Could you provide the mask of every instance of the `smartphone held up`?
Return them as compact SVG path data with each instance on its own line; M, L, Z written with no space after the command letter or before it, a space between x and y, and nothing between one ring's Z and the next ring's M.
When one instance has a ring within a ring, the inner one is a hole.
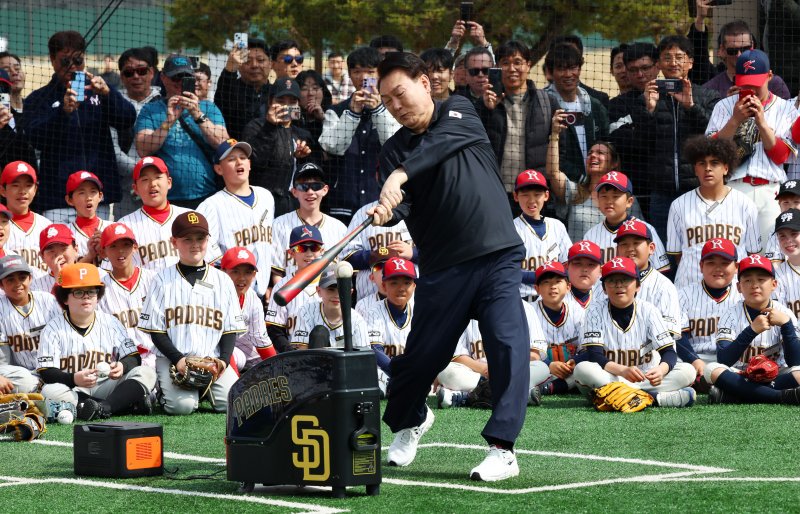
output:
M82 71L76 71L73 73L73 77L70 83L70 88L75 92L77 101L82 103L85 99L86 79L86 73Z

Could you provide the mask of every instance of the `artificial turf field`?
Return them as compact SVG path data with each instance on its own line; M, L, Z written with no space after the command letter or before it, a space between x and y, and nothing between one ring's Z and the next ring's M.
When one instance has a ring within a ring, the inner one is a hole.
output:
M436 422L424 437L415 462L406 469L383 467L383 481L379 496L366 496L364 487L350 488L346 499L335 499L319 488L258 488L248 496L237 492L238 484L226 481L224 470L214 477L196 480L167 479L212 474L224 468L225 416L203 412L186 417L152 416L146 418L124 417L117 420L163 423L165 453L165 477L121 480L76 477L72 470L72 426L52 424L39 443L0 442L0 498L7 511L57 512L372 512L384 514L430 512L700 512L800 512L800 408L765 405L706 405L705 395L690 409L651 408L635 414L597 413L579 396L545 397L541 407L529 408L525 426L516 446L521 476L497 484L469 481L469 470L483 459L485 449L479 432L489 412L464 409L435 410ZM391 435L383 425L383 447L390 445Z

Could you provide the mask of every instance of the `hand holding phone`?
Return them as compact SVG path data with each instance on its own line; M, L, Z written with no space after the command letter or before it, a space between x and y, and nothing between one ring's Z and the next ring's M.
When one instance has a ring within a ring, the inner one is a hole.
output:
M469 1L463 2L463 0L460 4L460 19L466 23L464 24L469 24L470 21L472 21L473 9L473 2Z
M363 79L362 85L362 89L367 92L371 94L376 94L377 79L373 77L368 77Z
M489 68L488 79L492 87L492 91L499 96L503 92L502 77L502 68Z
M192 76L193 77L184 77L182 80L182 93L195 93L196 85L196 78Z
M72 81L70 83L70 87L75 93L77 102L82 102L85 100L86 78L85 72L81 71L74 72Z
M234 33L234 48L239 49L248 49L248 33Z

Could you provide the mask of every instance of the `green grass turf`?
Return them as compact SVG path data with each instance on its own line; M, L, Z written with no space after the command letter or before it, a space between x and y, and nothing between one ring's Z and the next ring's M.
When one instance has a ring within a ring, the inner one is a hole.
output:
M526 424L516 446L523 450L571 453L687 464L732 469L730 473L694 475L698 477L800 477L796 435L800 426L800 409L782 406L730 405L707 407L704 396L690 409L650 409L636 414L596 413L578 396L560 398L546 397L541 408L529 408ZM279 491L257 492L254 496L360 512L514 512L618 512L622 511L675 512L796 512L800 503L800 482L670 482L657 481L593 486L560 491L502 494L383 483L380 496L366 497L363 487L351 489L349 498L339 501L316 489L285 488ZM524 454L519 455L520 477L493 485L468 481L469 470L483 458L482 449L421 448L416 461L406 469L383 467L383 478L496 489L518 489L685 471L669 467ZM166 512L178 509L200 512L302 512L304 508L288 508L190 496L178 496L138 491L119 491L85 485L35 484L0 487L0 496L6 505L24 505L35 512ZM186 417L120 418L164 424L165 451L224 459L224 415L201 413ZM0 443L0 475L30 478L72 478L72 448L5 442ZM421 442L483 445L479 432L489 412L453 409L435 412L437 422ZM124 480L88 479L130 485L236 495L237 484L226 481L224 471L214 480L177 481L161 477ZM217 472L222 466L166 458L164 466L178 477ZM45 440L72 442L72 426L50 425ZM384 426L383 446L390 444L392 436ZM31 508L30 497L48 498L44 501Z

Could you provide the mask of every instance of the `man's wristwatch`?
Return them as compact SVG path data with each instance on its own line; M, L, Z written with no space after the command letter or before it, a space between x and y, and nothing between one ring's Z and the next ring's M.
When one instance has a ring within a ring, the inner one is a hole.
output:
M201 114L199 117L195 118L194 117L194 122L198 125L199 125L207 121L209 121L209 119L205 114Z

